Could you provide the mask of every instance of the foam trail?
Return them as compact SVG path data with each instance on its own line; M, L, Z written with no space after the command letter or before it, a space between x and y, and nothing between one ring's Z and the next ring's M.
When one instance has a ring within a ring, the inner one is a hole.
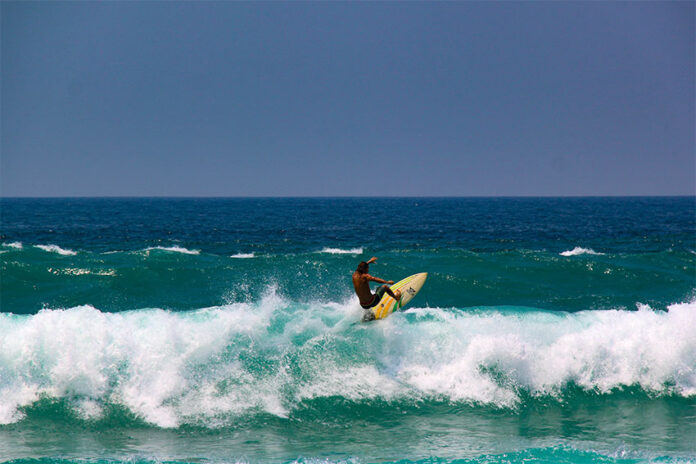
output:
M23 246L22 242L11 242L9 243L3 243L2 246L12 248L21 250L22 248L23 250Z
M51 273L55 275L70 275L75 276L84 275L88 275L90 274L100 276L115 276L117 272L113 269L107 269L93 270L81 268L69 268L63 269L51 268L46 269Z
M74 251L69 249L65 249L53 244L48 245L35 245L35 247L47 252L57 253L64 256L72 256L78 253Z
M256 257L254 253L239 253L229 256L232 258L239 258L241 259L252 258Z
M318 253L340 254L362 254L363 252L363 248L359 248L345 249L325 247Z
M199 255L201 250L190 250L186 248L178 246L173 246L167 247L157 246L155 247L149 247L144 250L148 255L150 251L159 250L159 251L172 252L193 255Z
M0 425L22 420L22 409L44 397L61 399L84 418L98 418L107 404L118 404L146 422L168 428L190 423L213 427L234 423L240 416L260 413L286 417L316 398L338 398L356 402L377 400L419 403L429 398L507 408L519 407L524 396L562 398L569 383L600 395L631 386L654 395L696 396L696 302L675 304L666 311L655 311L643 305L638 311L587 311L578 313L514 312L491 309L474 311L416 308L375 323L355 324L361 315L356 302L311 304L289 302L270 289L261 300L178 313L154 309L105 314L88 305L64 310L45 310L30 316L0 315Z
M594 250L589 248L576 247L571 250L565 251L560 253L561 256L575 256L584 254L595 255L604 255L604 253L600 253L595 251Z
M56 275L73 275L77 276L82 275L91 274L91 271L89 269L75 268L60 269L48 268L48 271Z

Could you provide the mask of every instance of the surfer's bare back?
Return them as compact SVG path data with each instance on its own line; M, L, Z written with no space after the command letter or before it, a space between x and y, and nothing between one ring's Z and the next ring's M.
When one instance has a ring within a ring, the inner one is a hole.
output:
M401 297L401 293L398 289L394 294L387 285L383 285L377 289L374 295L372 294L368 282L373 281L384 284L393 284L393 281L388 281L372 276L368 273L370 264L377 261L377 257L373 257L369 260L360 262L352 275L352 279L355 291L359 298L360 304L364 309L369 309L377 305L385 293L398 301Z

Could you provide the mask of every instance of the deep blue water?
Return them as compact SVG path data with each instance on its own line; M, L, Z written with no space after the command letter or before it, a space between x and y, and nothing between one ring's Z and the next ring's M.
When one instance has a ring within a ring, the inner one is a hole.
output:
M1 199L0 209L0 462L201 462L628 462L679 462L696 460L696 197L666 198L108 199ZM378 256L370 273L394 281L420 271L430 273L424 288L406 310L376 323L363 324L349 278L358 261Z

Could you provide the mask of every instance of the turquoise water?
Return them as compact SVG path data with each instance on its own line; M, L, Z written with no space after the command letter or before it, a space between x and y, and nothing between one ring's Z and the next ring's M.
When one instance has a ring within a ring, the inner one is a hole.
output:
M0 462L115 462L695 462L696 454L696 201L692 198L485 199L5 199L1 200L0 359ZM349 278L358 261L379 256L370 273L393 281L423 270L430 273L427 284L407 309L382 321L364 324Z

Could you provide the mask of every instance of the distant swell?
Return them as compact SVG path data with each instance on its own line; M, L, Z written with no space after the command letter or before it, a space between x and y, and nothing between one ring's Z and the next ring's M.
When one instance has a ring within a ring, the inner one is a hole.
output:
M173 246L167 247L158 246L156 247L150 247L143 250L148 253L152 251L159 251L177 253L192 255L199 255L201 250L192 250L182 247L177 246Z
M342 249L338 248L331 248L327 247L323 249L318 253L340 254L362 254L363 252L363 248Z
M52 245L35 245L35 247L47 252L57 253L64 256L69 256L76 255L77 252L68 249L64 249L56 245L50 244Z
M585 254L594 255L602 255L605 253L599 253L589 248L576 247L571 250L565 251L560 253L560 255L565 256L573 256Z

